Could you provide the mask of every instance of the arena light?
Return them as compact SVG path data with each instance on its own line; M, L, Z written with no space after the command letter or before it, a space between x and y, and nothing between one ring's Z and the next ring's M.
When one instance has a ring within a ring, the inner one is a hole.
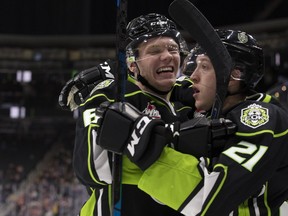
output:
M14 119L18 119L21 118L21 119L25 118L26 114L26 108L22 106L11 106L10 109L10 118Z
M280 53L276 53L275 56L275 64L276 66L280 66L281 62L281 60Z
M18 82L22 82L27 83L32 81L32 72L30 70L26 70L22 71L23 70L18 70L16 75L16 79Z

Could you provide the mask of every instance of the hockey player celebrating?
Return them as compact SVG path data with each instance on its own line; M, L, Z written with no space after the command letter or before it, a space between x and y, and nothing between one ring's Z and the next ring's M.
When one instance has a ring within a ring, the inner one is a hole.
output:
M155 13L135 18L127 26L127 30L128 38L126 47L128 68L131 73L126 84L125 102L135 105L134 107L123 104L114 108L130 114L132 119L136 116L143 114L147 120L154 119L155 124L172 123L180 120L183 115L183 121L187 119L187 113L191 111L191 107L184 106L179 103L171 103L169 100L171 91L176 81L177 75L184 55L188 53L185 41L182 38L174 22L159 14L153 14ZM99 118L96 114L96 109L102 102L114 102L116 85L113 79L107 79L97 84L97 80L84 90L91 91L89 96L79 107L80 116L77 122L76 138L73 159L73 163L75 172L80 181L91 190L91 196L81 210L80 215L90 215L105 216L110 215L110 195L112 178L111 173L111 153L100 147L98 138L99 134L98 129ZM167 206L157 202L147 194L137 188L137 183L143 171L129 160L126 156L123 156L122 189L122 206L121 213L126 216L162 215L171 216L182 215L180 213ZM110 131L121 131L125 134L129 133L129 128L122 128L121 119L112 119L113 123ZM122 140L118 140L117 136L112 135L116 153L123 151L116 146L123 146ZM98 71L102 68L109 67L109 64L102 64L94 70ZM105 77L111 77L111 73L103 73ZM158 158L160 152L156 152L153 157ZM74 85L76 80L72 80L68 85ZM78 92L77 87L82 88L76 85L73 93ZM89 76L91 69L84 73ZM146 168L146 163L144 160L142 166ZM85 79L83 76L77 77L80 79ZM166 144L166 140L159 140ZM62 97L60 100L67 99ZM157 135L154 139L158 140ZM160 129L166 130L166 127Z
M128 140L123 146L118 146L129 159L136 164L144 171L139 180L138 187L159 202L165 204L187 216L200 215L244 215L280 215L280 207L288 197L288 159L287 155L288 149L287 143L288 139L288 115L284 108L271 96L253 91L256 85L263 76L263 50L252 36L244 32L228 30L217 30L218 34L228 50L234 63L221 116L237 124L237 132L224 138L216 140L210 139L208 143L200 143L205 144L225 146L218 155L214 153L212 158L204 157L197 158L192 154L186 154L164 145L158 140L153 139L153 119L147 124L139 125L139 120L143 119L142 113L133 121L112 105L104 107L99 140L104 140L108 136L115 136L114 132L109 132L109 116L121 116L126 122L122 121L121 126L129 125L133 127L127 137L120 138L122 134L117 134L118 140ZM196 46L191 53L190 62L194 66L190 77L193 83L196 110L205 111L205 115L209 117L216 92L216 77L214 69L208 55L200 46ZM110 142L98 142L106 149L114 151L115 146L111 146ZM194 138L190 140L190 146L196 145L201 139L195 134ZM159 158L149 157L150 153L162 151ZM181 129L180 131L179 145L181 144ZM211 136L210 132L206 134Z

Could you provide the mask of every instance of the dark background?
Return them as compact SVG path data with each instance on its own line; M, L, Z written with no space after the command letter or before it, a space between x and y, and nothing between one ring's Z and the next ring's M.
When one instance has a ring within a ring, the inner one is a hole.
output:
M66 121L71 119L72 113L61 109L58 104L58 97L62 87L75 73L96 65L108 58L115 58L116 6L116 0L9 0L1 2L0 13L0 117L2 122L0 126L0 132L13 134L30 132L35 134L33 130L39 129L39 133L50 131L59 131L57 127L64 128L57 122L64 122L61 118L67 117ZM240 1L222 0L215 1L209 0L191 0L215 28L228 28L244 30L254 35L261 44L265 52L265 62L266 66L265 75L260 84L259 91L267 91L273 89L272 93L278 92L278 89L282 89L282 85L288 78L288 0L244 0ZM172 0L128 0L128 21L140 15L154 12L163 14L169 17L168 8ZM26 111L24 119L9 119L9 112L13 106L25 107ZM30 71L32 75L32 81L28 83L16 80L17 74ZM284 94L283 99L288 105L288 97L285 89L280 92ZM183 34L189 42L189 35L183 30ZM38 123L50 128L42 129ZM40 120L34 121L37 116Z
M43 35L92 34L111 34L115 33L116 12L116 0L10 0L1 2L0 15L0 34L22 34ZM238 24L259 22L288 17L288 0L243 0L239 1L223 0L214 1L210 0L196 0L191 1L208 19L214 27ZM162 13L168 17L168 7L172 0L128 0L128 20L140 15L152 12Z
M18 106L26 108L25 120L37 117L41 118L41 125L44 117L49 119L42 124L49 125L52 117L56 117L58 121L52 120L54 122L62 121L59 117L67 117L71 119L71 113L60 109L58 102L58 95L66 81L79 71L94 66L108 58L115 58L116 6L116 0L11 0L2 2L0 9L0 115L9 123L0 125L0 131L15 133L24 130L34 132L26 124L18 130L20 124L14 121L11 125L11 119L7 117L12 106ZM254 35L264 48L266 65L265 75L260 86L260 91L268 91L280 82L280 86L288 77L288 0L244 0L240 1L222 0L215 1L209 0L191 0L210 22L215 27L219 27L244 30ZM168 8L172 0L128 0L128 21L140 15L155 12L163 14L169 17ZM32 81L27 83L15 80L19 71L32 71ZM185 38L189 43L189 35L184 31ZM36 125L33 130L37 130L40 126Z
M77 111L72 112L62 110L58 104L58 96L65 83L78 72L96 65L108 58L115 58L116 0L2 0L0 8L0 212L6 216L4 209L12 215L21 215L16 212L25 209L29 206L30 194L35 194L35 185L40 197L36 197L42 207L43 190L37 176L27 181L27 176L35 173L35 167L44 162L43 158L55 151L56 157L51 159L53 163L43 166L39 174L44 183L49 180L49 186L54 185L57 191L64 187L61 183L71 184L67 193L55 195L54 189L50 191L50 197L60 197L51 201L57 206L68 198L80 198L80 203L69 206L69 210L79 211L80 207L86 198L82 200L79 191L74 192L76 182L71 163L74 142L75 126L75 120L78 116ZM206 17L214 27L220 27L244 30L254 35L264 48L266 69L264 77L258 86L259 90L263 92L268 92L278 97L288 108L288 0L194 0L194 4ZM128 21L140 15L154 12L163 14L169 17L168 8L172 0L128 0ZM11 194L16 194L12 203L16 208L8 208L8 199ZM22 198L20 185L23 181L29 184L21 190L25 192ZM26 82L23 78L25 73L31 74L31 80ZM11 110L19 110L16 116L11 115ZM189 36L186 32L185 39L189 42ZM74 211L65 215L77 215Z

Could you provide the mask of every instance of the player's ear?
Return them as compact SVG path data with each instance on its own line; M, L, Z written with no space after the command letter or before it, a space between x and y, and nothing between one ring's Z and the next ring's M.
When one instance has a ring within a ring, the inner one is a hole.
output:
M138 70L135 63L133 63L135 62L131 63L128 65L128 69L132 72L134 73L138 71Z
M239 69L233 69L231 73L231 79L234 80L240 80L241 78L242 73L241 72Z

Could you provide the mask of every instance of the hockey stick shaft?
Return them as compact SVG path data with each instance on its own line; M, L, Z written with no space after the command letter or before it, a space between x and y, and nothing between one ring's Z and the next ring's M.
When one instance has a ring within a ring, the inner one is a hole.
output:
M117 2L117 17L116 24L117 22L116 29L116 50L117 60L116 65L117 71L116 75L115 80L117 84L116 99L116 101L124 101L125 90L127 75L127 70L125 54L125 50L126 46L125 47L126 36L127 14L127 0L116 0Z
M197 41L200 45L207 53L212 63L216 73L217 86L216 95L211 115L211 119L217 119L221 113L223 102L226 96L228 84L232 67L232 61L230 56L226 48L213 27L210 23L205 17L192 3L187 0L174 0L169 7L169 13L172 18L185 30L191 35L193 39Z
M127 0L116 0L117 7L116 28L116 58L117 56L116 67L117 71L115 79L116 85L117 86L115 96L115 101L122 102L124 101L127 74L125 56L125 44L126 36L127 14ZM121 195L122 191L122 156L112 152L112 179L111 202L111 216L121 216L121 209L122 199Z

